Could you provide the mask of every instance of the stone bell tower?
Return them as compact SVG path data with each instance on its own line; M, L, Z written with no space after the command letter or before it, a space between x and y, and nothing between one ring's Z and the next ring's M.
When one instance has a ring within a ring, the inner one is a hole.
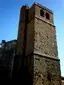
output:
M22 34L20 37L20 35L18 36L19 48L18 46L19 52L21 51L22 53L23 49L21 47L23 42L22 41L24 38L25 42L26 43L22 45L25 45L24 52L25 56L24 54L24 66L27 67L28 72L30 76L29 80L30 78L32 81L31 85L61 85L61 79L60 64L60 60L58 58L57 45L56 36L56 32L54 24L53 16L53 12L47 8L37 3L35 3L31 6L32 7L27 9L29 9L26 15L26 17L28 16L27 20L29 21L25 22L25 24L22 24L24 22L21 22L21 24L22 26L21 25L21 29L23 25L23 27L26 29L26 33L24 30L24 32L26 36L23 38L21 39ZM20 29L19 34L22 33L22 30L19 28ZM22 13L26 11L25 9ZM24 17L24 14L23 15Z

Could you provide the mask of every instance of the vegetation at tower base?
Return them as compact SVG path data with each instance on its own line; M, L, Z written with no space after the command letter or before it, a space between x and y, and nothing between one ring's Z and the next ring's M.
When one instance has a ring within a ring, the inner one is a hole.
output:
M27 85L61 85L61 77L60 64L60 60L58 58L57 46L56 35L56 30L54 25L53 16L53 12L49 9L37 3L34 3L31 7L25 6L27 5L21 7L20 12L20 18L19 22L18 35L17 40L15 40L8 42L3 41L1 44L0 49L0 61L3 63L0 63L0 67L3 72L0 72L0 80L5 80L7 79L12 80L16 82L18 81L22 83L21 84L25 85L25 81Z

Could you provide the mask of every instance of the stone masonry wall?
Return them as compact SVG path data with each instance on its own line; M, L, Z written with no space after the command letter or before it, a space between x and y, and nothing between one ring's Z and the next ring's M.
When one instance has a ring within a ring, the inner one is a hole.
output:
M32 81L32 85L61 85L61 80L60 82L61 79L60 74L61 74L59 70L60 70L60 64L59 60L48 58L44 56L42 56L35 54L34 55L32 54L27 56L28 62L28 71L30 75L30 77Z
M55 60L51 59L38 55L34 55L34 84L32 85L60 85L61 84L60 79L61 81L60 76L60 70L59 72L60 68L60 65L58 64L60 64L58 60Z
M26 38L27 36L26 40L27 38L26 43L26 55L31 54L34 50L34 19L32 19L28 25L27 30L27 35Z
M4 81L2 80L8 80L12 79L13 67L15 54L16 52L16 40L12 40L14 41L11 41L3 43L5 45L3 46L1 46L0 51L0 80ZM2 45L2 43L0 44Z
M34 52L38 53L42 55L46 55L48 58L48 56L53 58L57 58L58 55L57 50L56 36L55 27L51 25L46 22L43 21L38 18L35 18L35 38L34 45L35 43L34 48Z

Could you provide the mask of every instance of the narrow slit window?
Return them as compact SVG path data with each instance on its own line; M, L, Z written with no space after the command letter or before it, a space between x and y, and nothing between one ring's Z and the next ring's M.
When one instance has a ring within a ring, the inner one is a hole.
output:
M43 18L44 16L44 11L42 10L40 10L40 14Z
M46 13L46 19L48 19L49 21L50 18L48 13Z

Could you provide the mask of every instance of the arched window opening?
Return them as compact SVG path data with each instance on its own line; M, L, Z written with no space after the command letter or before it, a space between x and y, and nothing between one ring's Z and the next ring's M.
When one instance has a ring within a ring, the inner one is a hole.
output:
M44 12L41 8L40 13L40 14L43 18L44 16Z
M48 13L47 12L46 15L46 19L48 19L49 21L50 17Z

